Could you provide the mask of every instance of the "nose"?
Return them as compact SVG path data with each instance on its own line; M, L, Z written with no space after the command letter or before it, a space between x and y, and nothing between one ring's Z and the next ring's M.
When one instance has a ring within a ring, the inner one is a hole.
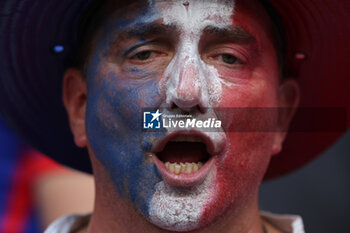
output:
M204 99L203 82L200 76L200 71L196 65L194 61L187 61L184 65L179 68L178 72L172 72L168 81L169 85L166 92L167 94L167 101L170 105L171 108L179 108L187 112L199 111L202 112L204 111Z

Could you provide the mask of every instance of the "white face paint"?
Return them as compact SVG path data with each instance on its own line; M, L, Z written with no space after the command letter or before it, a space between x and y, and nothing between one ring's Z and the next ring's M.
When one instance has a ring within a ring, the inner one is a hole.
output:
M201 210L210 197L210 190L214 189L211 187L214 174L210 174L202 184L185 190L172 187L163 181L156 184L156 191L151 199L150 218L153 223L165 229L180 231L187 231L195 229L197 226L201 216Z
M232 18L234 7L234 1L216 0L209 1L208 0L200 1L189 1L189 6L185 6L182 1L154 1L163 18L164 25L176 25L181 31L180 40L178 45L177 52L165 71L164 77L165 87L167 97L166 102L169 104L172 100L177 99L187 100L191 105L195 97L190 93L195 93L199 99L200 105L207 107L215 105L221 98L223 80L219 76L218 72L216 68L205 63L201 58L198 49L198 45L203 31L206 27L211 26L218 28L226 28L232 24ZM190 91L188 95L179 96L178 89L186 88ZM188 80L190 78L193 80Z
M176 25L180 30L180 40L174 56L165 71L161 86L165 90L166 98L166 103L169 104L177 100L181 100L183 105L192 107L194 103L198 104L204 107L212 107L221 100L222 86L225 82L220 78L216 68L207 64L202 60L198 50L199 41L203 31L206 27L211 26L218 28L226 28L232 24L232 17L234 9L234 1L216 0L206 0L190 1L188 6L182 3L186 1L173 1L156 0L149 1L149 5L157 8L165 25ZM166 229L181 231L195 229L198 225L206 205L215 194L215 187L212 186L215 179L215 172L212 172L202 184L187 190L180 190L170 186L166 182L162 181L156 185L156 191L153 195L150 205L149 213L151 221L155 224ZM220 136L221 139L223 132L208 134L211 136ZM179 90L189 90L180 92Z

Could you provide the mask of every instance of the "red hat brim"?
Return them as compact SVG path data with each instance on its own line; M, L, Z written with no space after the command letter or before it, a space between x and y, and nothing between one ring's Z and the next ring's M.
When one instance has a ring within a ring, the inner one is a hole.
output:
M286 55L288 68L292 75L298 80L301 90L300 108L292 123L281 153L273 157L265 178L272 178L289 172L304 165L319 155L341 136L349 128L350 122L349 112L350 98L350 76L348 72L349 62L350 20L349 13L350 1L339 1L323 0L305 1L291 0L287 1L271 0L271 3L279 13L283 24L287 48Z

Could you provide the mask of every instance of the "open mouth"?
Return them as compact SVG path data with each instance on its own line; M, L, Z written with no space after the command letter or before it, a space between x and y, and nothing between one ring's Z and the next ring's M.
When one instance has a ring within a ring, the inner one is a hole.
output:
M191 186L202 182L208 174L213 163L214 153L214 145L210 138L201 133L188 133L178 132L167 136L157 144L156 148L153 151L154 159L155 163L163 177L168 183L177 186Z
M206 149L206 145L204 141L200 136L196 135L178 135L168 141L162 151L156 153L157 158L164 163L169 172L179 175L180 174L191 174L196 172L209 160L211 156Z

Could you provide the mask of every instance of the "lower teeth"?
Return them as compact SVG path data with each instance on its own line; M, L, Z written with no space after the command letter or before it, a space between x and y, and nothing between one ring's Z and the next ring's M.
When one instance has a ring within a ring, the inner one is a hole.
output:
M177 174L190 174L195 172L199 170L203 165L203 163L202 162L194 163L187 163L189 162L184 163L180 162L180 164L176 163L174 163L166 162L165 165L169 172L179 175Z

